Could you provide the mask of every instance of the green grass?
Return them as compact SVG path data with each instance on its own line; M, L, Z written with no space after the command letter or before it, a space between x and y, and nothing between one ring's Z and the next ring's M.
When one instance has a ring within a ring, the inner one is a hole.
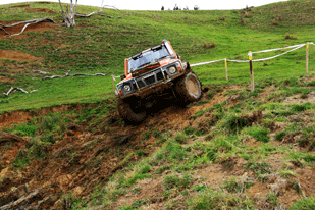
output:
M193 67L203 85L210 87L205 99L193 105L199 106L221 94L226 85L242 84L244 88L228 90L223 94L227 97L238 96L239 103L230 106L231 99L221 101L210 108L199 109L182 128L173 130L164 120L159 123L159 130L154 123L141 128L125 145L115 145L115 155L119 160L120 169L103 183L99 183L92 194L82 200L66 194L61 200L71 209L108 208L118 199L128 194L143 196L146 187L143 183L147 179L160 185L161 192L156 194L157 198L141 198L117 209L135 209L145 207L156 202L163 202L164 208L213 209L256 209L260 201L245 195L245 191L258 182L267 182L269 177L274 175L286 179L293 179L299 176L296 168L314 167L315 160L314 149L314 105L310 103L295 105L284 103L286 97L301 94L301 99L315 90L313 82L302 82L300 78L305 76L305 48L278 58L254 64L256 90L252 94L248 88L250 80L248 63L228 63L229 81L225 81L224 62ZM4 60L0 70L0 76L6 76L19 69L19 73L10 75L15 82L0 83L0 92L6 91L12 86L18 86L28 90L39 90L30 94L15 92L7 98L0 96L0 113L21 109L27 110L63 104L72 104L67 111L33 118L28 122L13 125L0 131L18 135L29 140L25 147L18 152L11 164L14 169L23 170L35 160L41 161L46 160L56 141L62 139L65 133L69 136L73 135L71 128L80 127L82 133L91 133L95 139L85 144L84 149L92 154L97 144L99 135L116 135L119 127L124 129L122 121L116 119L116 103L113 99L111 76L89 76L67 77L41 81L42 75L32 73L32 69L40 69L55 74L63 74L67 71L76 72L111 72L119 76L123 71L123 59L147 48L160 43L163 38L172 42L173 47L183 59L193 63L224 58L239 59L248 59L247 52L282 47L312 41L314 31L312 14L308 8L315 8L315 2L294 0L254 8L246 14L242 11L129 11L131 14L120 19L112 19L96 16L86 19L77 19L78 28L68 29L56 25L56 29L52 31L27 33L28 37L24 40L9 39L0 41L0 50L10 49L44 58L44 61L28 62ZM21 20L39 17L45 14L31 12L24 12L23 8L0 5L1 21ZM217 170L230 176L213 188L206 183L211 180L207 176L208 170ZM292 209L313 209L314 198L310 197L293 204ZM69 151L59 155L60 160L67 159L72 168L74 160L80 158L79 151L71 151L71 146ZM59 13L58 3L47 4L31 3L30 8L46 8ZM266 197L268 203L276 209L278 202L278 196L270 192ZM78 13L88 13L98 9L94 7L78 6ZM115 16L128 12L104 9L104 13ZM296 136L300 137L295 142L274 142L272 135L278 141ZM257 96L273 85L265 101ZM280 51L263 54L255 54L254 58L273 56ZM86 164L92 165L100 164L101 159L92 160ZM102 146L96 154L111 152ZM78 111L74 108L76 103L82 103L83 108ZM310 75L314 75L315 66L310 62ZM60 14L52 14L53 18L60 22ZM292 188L298 191L297 183L292 180ZM274 165L275 159L287 166ZM12 145L7 144L2 150L8 150ZM212 43L216 46L211 48L206 46ZM298 21L297 17L304 17L303 21ZM138 148L139 144L147 146ZM311 56L314 49L311 45ZM308 120L302 122L303 117Z
M300 210L315 209L315 199L313 195L312 197L310 197L302 199L296 203L290 208L288 209L293 210Z
M24 62L4 60L4 65L0 67L2 74L7 75L17 68L22 69L21 74L13 74L14 82L3 83L0 88L0 92L6 92L10 86L18 86L27 90L37 89L38 91L28 95L20 93L13 93L9 100L0 97L0 112L22 109L39 108L61 104L82 103L92 103L113 97L110 76L60 78L47 81L37 81L43 76L34 74L31 70L40 69L55 74L63 74L67 71L76 72L111 72L117 75L123 73L123 59L159 43L164 39L171 41L173 48L183 59L194 63L224 58L239 59L247 59L247 51L256 51L281 47L304 43L313 39L314 30L308 8L314 7L315 3L302 0L277 3L255 8L246 18L241 10L235 13L231 10L167 11L121 11L109 9L102 10L108 15L117 16L127 12L132 14L118 19L112 19L94 15L90 18L76 18L77 27L73 29L68 29L57 24L54 30L41 33L35 32L26 33L29 38L18 40L12 39L0 41L0 50L8 49L31 54L35 56L44 58L44 61L30 62ZM263 62L254 62L255 81L259 83L273 78L275 81L287 79L294 75L299 77L305 75L305 47L299 50L275 59ZM193 67L204 86L213 86L231 84L250 84L249 63L228 63L229 81L225 81L224 62ZM11 6L23 4L30 4L30 8L47 8L57 13L48 15L58 22L61 20L59 3L41 4L32 2L6 5L1 5L2 14L1 21L23 20L47 16L47 14L35 12L25 12L24 8ZM100 8L78 5L77 13L88 13ZM269 57L280 52L271 52L263 54L255 54L254 58ZM215 48L207 48L205 43L215 43ZM298 39L284 39L287 33ZM276 10L278 20L276 25L270 24L276 20L274 14ZM310 73L314 73L315 67L310 63ZM246 21L246 26L241 23L241 17ZM296 17L305 17L303 23ZM44 41L48 41L46 45L39 44ZM309 48L312 55L313 46ZM293 12L287 16L288 11Z

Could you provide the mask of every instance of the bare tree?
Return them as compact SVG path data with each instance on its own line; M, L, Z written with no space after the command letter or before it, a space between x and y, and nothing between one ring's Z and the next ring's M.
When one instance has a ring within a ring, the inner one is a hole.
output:
M125 15L129 15L131 13L126 13L121 15L117 17L110 16L106 14L102 14L103 8L110 8L114 9L119 10L119 9L113 6L108 5L104 5L104 0L102 0L102 3L99 11L94 11L88 14L75 14L76 17L90 17L95 14L97 14L101 16L104 16L110 18L120 18Z
M61 6L61 11L63 18L63 20L66 26L69 27L73 27L75 26L75 22L74 18L76 13L77 0L75 0L75 4L73 4L73 0L70 0L70 12L69 14L69 9L67 4L65 12L62 6L61 1L59 0L60 8Z

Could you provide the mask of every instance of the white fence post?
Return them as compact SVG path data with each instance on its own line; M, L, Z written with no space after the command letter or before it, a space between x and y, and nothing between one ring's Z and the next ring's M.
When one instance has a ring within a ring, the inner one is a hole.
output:
M225 57L225 67L226 77L226 81L228 81L228 77L227 64L227 59Z
M309 42L307 42L306 45L306 74L308 74L309 66Z

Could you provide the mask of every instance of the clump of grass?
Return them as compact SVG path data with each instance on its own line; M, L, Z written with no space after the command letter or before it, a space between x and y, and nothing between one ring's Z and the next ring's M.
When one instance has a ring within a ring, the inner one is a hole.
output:
M212 191L204 191L200 196L196 196L193 200L189 201L188 202L192 208L191 209L198 210L202 210L223 209L235 209L236 206L237 208L238 209L255 209L252 200L248 199L249 198L243 199L238 197L233 195L234 194L228 194L220 192Z
M283 83L285 85L291 86L292 87L296 86L299 82L299 78L294 76L292 76L289 78L284 80Z
M272 25L278 25L278 20L277 19L273 19L272 21Z
M218 45L214 43L208 43L204 42L204 47L205 49L214 48Z
M174 140L179 143L181 143L179 144L187 143L188 138L186 134L187 133L179 133L175 136Z
M185 127L184 130L185 134L189 136L189 135L193 135L195 133L195 129L193 127L189 126Z
M275 135L275 139L278 141L282 141L282 140L286 134L286 132L284 131L282 131L280 132Z
M272 192L273 193L268 193L267 196L267 202L274 206L277 206L278 201L277 196L276 194Z
M34 137L36 133L37 129L37 125L36 125L32 122L23 122L19 124L11 127L7 127L3 129L3 131L9 133L23 137L25 136Z
M292 111L299 112L305 111L305 110L309 109L314 108L314 105L312 103L308 102L300 105L298 104L294 104L292 107Z
M242 16L240 19L240 21L242 25L246 25L246 22Z
M297 40L298 38L297 37L287 33L284 35L284 39Z
M309 151L313 150L315 147L315 129L313 123L312 125L304 127L302 130L302 137L298 142L300 146L304 147L309 146Z
M236 180L236 178L234 177L232 177L228 180L224 180L224 188L229 192L231 192L236 193L241 192L241 193L246 191L246 189L249 189L253 184L253 182L248 181Z
M226 130L227 128L231 133L235 133L241 130L245 127L250 125L248 119L243 117L244 116L239 116L234 114L230 114L225 118L225 122L224 122Z
M201 116L205 114L208 110L200 110L196 112L192 117L192 118L196 118Z
M315 209L315 196L311 196L313 197L310 197L302 199L294 204L293 205L291 208L288 209L293 210L304 210Z
M141 140L148 140L150 138L151 134L150 132L146 132L141 136Z
M281 177L282 176L284 178L289 178L297 175L292 171L290 170L280 170L278 171Z
M263 162L255 162L252 160L248 162L244 167L247 169L249 169L256 173L256 177L257 176L259 177L260 175L270 173L270 166L267 164Z
M164 180L163 185L167 191L168 190L175 188L180 189L185 189L190 188L190 186L192 182L191 176L187 174L186 174L181 177L174 175L169 175L165 176Z
M253 127L249 127L242 131L244 132L244 133L249 135L256 139L258 141L265 142L265 143L269 141L268 136L268 131L267 129L260 126L251 126Z

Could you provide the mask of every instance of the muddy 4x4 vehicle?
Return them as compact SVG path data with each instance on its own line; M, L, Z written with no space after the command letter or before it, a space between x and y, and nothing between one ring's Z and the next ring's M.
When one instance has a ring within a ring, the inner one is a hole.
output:
M179 106L183 106L187 104L200 99L202 94L201 84L196 74L192 70L188 62L182 61L178 55L175 52L167 40L163 40L162 44L151 48L137 54L129 58L125 59L125 73L120 76L122 81L116 85L116 90L115 94L118 98L118 110L120 115L124 120L125 122L134 124L142 121L146 118L147 112L157 101L160 96L169 95L173 95L174 100Z

